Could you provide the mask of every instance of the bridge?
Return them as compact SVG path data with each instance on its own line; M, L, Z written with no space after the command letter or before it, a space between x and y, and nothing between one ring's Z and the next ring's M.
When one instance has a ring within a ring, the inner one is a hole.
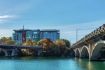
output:
M25 46L18 46L10 45L12 46L8 45L0 45L0 56L17 56L22 55L22 50L25 49L33 50L34 54L34 56L39 56L40 55L42 51L42 47L38 46L33 47Z
M105 24L104 24L92 32L85 36L81 39L72 45L72 47L75 57L82 58L88 58L90 60L104 60L105 58Z

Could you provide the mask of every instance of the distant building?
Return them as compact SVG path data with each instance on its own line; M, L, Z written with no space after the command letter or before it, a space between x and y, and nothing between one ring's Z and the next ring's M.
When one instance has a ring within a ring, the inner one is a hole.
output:
M53 41L57 40L57 38L58 40L60 36L59 31L60 30L40 30L40 39L48 38L49 39Z
M60 36L59 31L60 30L54 30L56 29L52 30L47 29L49 30L38 30L40 29L36 30L31 30L25 29L21 29L19 30L14 30L13 37L14 41L16 41L16 43L22 43L27 41L25 40L39 41L41 39L47 38L53 41L57 40L57 38L58 40Z

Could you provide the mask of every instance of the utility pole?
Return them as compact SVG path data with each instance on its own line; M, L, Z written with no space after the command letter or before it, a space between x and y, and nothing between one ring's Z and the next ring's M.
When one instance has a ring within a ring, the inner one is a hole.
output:
M76 43L78 40L78 28L76 28Z
M78 40L78 35L80 30L89 30L97 28L95 27L91 28L86 28L84 29L76 28L76 43Z
M24 24L23 26L23 31L24 29Z

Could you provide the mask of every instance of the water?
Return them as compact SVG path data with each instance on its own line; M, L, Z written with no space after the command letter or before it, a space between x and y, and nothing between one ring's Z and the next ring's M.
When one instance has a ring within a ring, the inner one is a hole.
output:
M0 61L0 70L104 70L105 68L105 62L101 62L97 61L99 62L95 61L91 62L87 60L75 59L71 59L59 58L61 59L57 58L51 59L52 58L47 59L49 58L24 58L10 59L5 59L1 58Z

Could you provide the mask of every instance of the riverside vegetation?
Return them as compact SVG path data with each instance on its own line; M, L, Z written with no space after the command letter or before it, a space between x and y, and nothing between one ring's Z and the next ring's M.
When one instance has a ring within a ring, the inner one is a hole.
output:
M43 57L51 57L49 56L54 57L69 57L73 54L69 52L72 50L70 48L71 45L69 41L65 39L59 39L55 41L54 42L49 39L45 38L47 39L42 39L38 41L27 40L26 42L20 44L16 44L16 42L11 39L13 38L9 37L2 37L0 40L0 44L7 45L11 45L22 46L33 47L37 47L35 46L39 47L39 45L42 49L42 52L40 56ZM34 50L32 49L24 49L20 50L22 51L22 56L34 56L33 53L34 55Z

